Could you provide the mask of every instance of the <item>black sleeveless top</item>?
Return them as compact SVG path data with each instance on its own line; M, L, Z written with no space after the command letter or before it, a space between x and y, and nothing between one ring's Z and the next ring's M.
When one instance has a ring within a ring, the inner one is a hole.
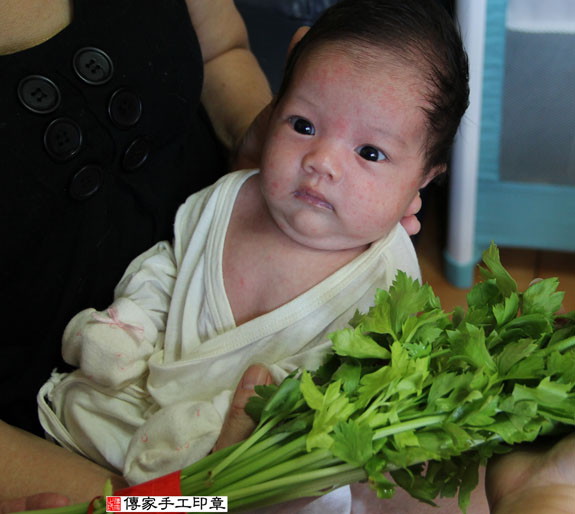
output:
M105 308L112 300L113 289L130 260L159 240L170 239L175 211L188 195L213 182L225 171L227 155L216 139L200 101L203 65L199 46L183 0L75 0L73 23L45 44L11 55L0 56L0 171L4 193L0 205L0 279L2 331L0 369L0 419L39 434L35 394L54 368L65 369L60 356L61 335L66 324L74 314L86 307Z

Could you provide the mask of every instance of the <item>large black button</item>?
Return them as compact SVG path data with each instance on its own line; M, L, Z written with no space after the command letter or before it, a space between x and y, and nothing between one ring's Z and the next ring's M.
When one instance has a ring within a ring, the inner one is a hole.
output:
M57 118L50 123L45 132L44 137L44 146L49 155L56 160L61 161L65 161L74 157L79 151L82 145L83 139L82 131L77 123L68 118Z
M142 102L136 93L129 89L125 88L121 88L113 93L108 104L108 113L111 119L119 128L126 129L136 125L140 119L142 114Z
M109 81L113 74L113 64L111 58L103 51L99 49L90 47L86 47L77 51L73 59L73 66L75 71L80 78L87 83L93 85L100 85Z
M54 82L47 78L39 75L30 75L21 80L18 87L18 96L21 102L26 108L35 113L44 114L52 112L58 108L61 98L59 89Z
M146 161L149 155L150 147L149 139L142 137L136 139L129 145L124 154L122 162L123 168L127 171L134 171L141 167Z
M85 200L91 197L100 189L103 179L103 173L101 168L96 165L87 165L80 169L73 177L70 183L69 193L73 199L80 200Z

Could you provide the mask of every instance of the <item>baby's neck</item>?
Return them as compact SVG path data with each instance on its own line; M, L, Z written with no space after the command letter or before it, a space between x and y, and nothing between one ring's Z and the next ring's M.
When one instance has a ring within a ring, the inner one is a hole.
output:
M72 0L1 0L0 5L0 55L12 54L41 44L55 35L69 25L72 19Z
M237 325L271 311L292 300L310 289L347 264L364 251L364 247L338 251L328 251L309 248L294 241L283 233L276 225L268 211L257 184L257 177L253 177L247 181L239 195L235 205L225 241L223 270L226 293Z

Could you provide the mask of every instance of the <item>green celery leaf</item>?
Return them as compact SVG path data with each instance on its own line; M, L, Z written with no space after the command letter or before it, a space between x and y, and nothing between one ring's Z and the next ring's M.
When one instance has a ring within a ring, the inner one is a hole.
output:
M357 327L362 333L385 334L390 335L393 339L397 339L397 333L392 324L391 313L390 297L388 292L383 290L378 290L375 305L371 307L366 315L362 318Z
M359 327L355 329L346 328L330 334L328 336L331 340L333 344L333 348L336 353L341 356L347 356L366 359L366 358L389 359L390 355L389 351L378 344L370 337L363 334Z
M513 366L520 361L528 357L537 349L537 345L533 343L533 339L524 339L514 342L510 342L505 345L502 350L495 358L495 360L499 374L503 376L506 375Z
M551 353L547 361L547 371L548 375L553 377L556 382L574 384L575 382L575 351L570 351L563 354L557 352Z
M312 428L307 437L306 446L308 451L314 448L330 448L333 443L333 439L330 434L337 422L347 420L356 408L349 400L347 396L341 391L341 381L338 380L329 384L323 394L314 383L311 374L305 371L302 373L301 390L306 401L310 408L316 411L315 414Z
M413 361L410 356L406 348L397 341L392 344L391 349L391 361L390 365L393 369L397 371L398 375L405 376L408 372L410 368L410 365Z
M517 401L513 400L512 406L508 406L508 403L505 401L500 403L500 409L516 415L520 417L530 418L534 418L537 414L538 406L536 401L526 400L521 400Z
M480 268L481 275L487 279L494 278L498 288L505 297L509 296L513 293L517 292L517 284L501 263L498 249L496 245L492 242L489 248L483 252L482 259L488 270Z
M552 320L543 314L539 313L532 313L528 314L524 314L512 320L503 327L499 332L500 337L506 342L512 341L516 341L523 338L530 338L537 340L543 336L552 333L553 329Z
M453 389L457 387L457 380L461 380L461 378L457 378L456 374L452 372L446 372L439 375L435 376L431 384L428 395L427 407L425 413L432 413L437 410L436 403L440 398L449 396ZM448 410L452 410L450 407Z
M461 420L460 422L470 427L484 427L489 425L494 422L495 417L498 411L498 407L499 399L495 397L490 397L486 398L483 398L473 404L473 408L469 410Z
M544 377L546 373L546 365L545 360L540 354L535 354L518 362L508 370L505 376L505 380L525 380Z
M408 430L410 431L405 431L394 434L393 435L395 446L398 448L414 447L418 447L420 443L417 436L413 430Z
M456 329L463 320L465 315L465 310L460 306L456 306L453 311L451 318L452 319L452 323Z
M500 436L507 444L513 444L531 440L528 437L529 435L523 428L521 424L516 424L511 421L512 416L498 416L498 420L488 427L490 431ZM531 435L531 439L536 437L537 433Z
M492 305L501 301L501 295L495 280L488 280L476 283L466 295L467 304L469 309L480 308L487 308Z
M425 310L427 306L439 307L439 301L434 295L431 287L427 284L421 286L419 281L413 279L405 273L400 271L397 275L389 292L390 296L391 314L392 322L395 333L399 334L406 319Z
M431 459L438 458L437 453L430 449L420 446L405 446L398 449L395 449L390 446L388 440L388 445L380 450L380 452L392 467L404 469L414 465L416 463L423 463Z
M482 305L484 306L471 308L467 312L463 320L456 328L461 329L463 325L468 324L484 328L488 334L491 330L495 328L496 322L492 308L488 305Z
M339 356L332 352L328 354L323 364L318 367L314 372L314 376L315 382L320 384L324 384L328 382L332 379L333 375L337 370L341 364L342 360Z
M360 386L358 390L358 402L362 405L368 405L374 398L383 393L385 393L383 398L387 398L392 394L393 384L397 383L400 377L397 369L390 366L384 366L373 372L363 375L360 381Z
M430 414L436 412L452 413L451 418L458 421L470 408L464 404L482 398L482 393L476 390L478 379L477 373L466 372L460 374L446 373L439 375L440 379L434 377L431 386L425 414Z
M461 511L465 514L466 510L470 503L470 496L472 491L477 487L479 480L479 460L474 460L472 456L470 459L466 459L466 464L461 479L460 490L459 488L458 504Z
M352 359L344 362L341 365L333 375L333 379L342 381L344 391L348 394L353 393L359 385L362 369L360 360Z
M358 310L357 309L353 316L348 323L352 328L356 328L361 322L365 315Z
M306 412L305 414L300 414L296 417L290 420L284 421L274 429L274 432L278 432L301 433L308 432L311 428L313 420L313 416L307 415L311 413Z
M409 372L404 372L402 377L397 383L395 390L398 394L398 400L401 400L411 395L420 395L424 386L426 380L429 375L429 357L423 357L421 358L410 361Z
M395 490L395 484L386 478L383 471L387 463L380 455L374 455L365 466L365 469L369 476L368 480L371 488L376 491L378 498L383 499L387 499L392 498Z
M496 372L496 365L486 347L485 338L485 334L482 328L467 323L455 331L448 332L448 336L451 346L453 355L450 360L461 359L477 369L483 368L492 372Z
M439 496L443 497L454 497L457 493L460 483L460 477L461 471L459 466L455 464L456 460L454 459L447 461L439 461L441 462L432 461L428 463L426 473L426 478L434 481L440 488Z
M454 447L460 451L464 451L472 446L473 440L471 436L462 428L458 425L454 423L445 423L442 428L451 438L453 442Z
M302 373L300 388L304 398L309 407L314 410L320 410L323 406L324 396L320 390L313 381L312 374L306 371Z
M404 344L405 349L408 351L409 355L413 358L419 358L431 355L432 349L431 344L422 342L418 342L414 343L408 343Z
M284 379L273 395L268 400L265 407L262 412L261 419L264 421L281 414L288 415L301 397L300 386L300 381L292 376L293 374Z
M546 316L551 317L558 311L561 306L564 296L564 292L556 292L559 282L557 278L548 278L532 284L528 288L523 294L522 299L522 312L525 314L540 313Z
M568 394L573 388L573 384L560 384L555 382L551 382L550 377L546 377L534 388L517 383L514 387L512 395L516 402L524 400L531 400L542 406L553 408L559 407L567 400Z
M547 346L551 347L563 341L564 340L575 336L575 323L565 325L565 326L561 323L556 329L549 341Z
M493 311L496 321L499 326L504 325L516 317L518 313L519 309L519 295L515 292L505 299L503 303L499 303L493 306Z
M416 316L411 316L406 319L402 327L402 333L400 341L403 345L414 344L419 343L420 348L428 347L430 353L432 349L431 346L440 336L446 327L451 326L451 322L447 314L439 309L435 309L425 312L423 312Z
M499 344L503 343L503 341L499 334L497 330L492 330L487 337L486 342L487 348L494 353L495 353L495 349Z
M268 385L259 385L255 386L255 392L257 393L250 398L244 409L246 412L256 423L260 421L264 408L271 397L276 393L278 386L274 384Z
M433 501L438 495L440 488L438 485L428 480L423 475L415 475L404 469L401 469L391 472L391 475L397 484L409 493L413 497L424 503L434 506L437 506Z
M346 462L362 468L374 454L372 445L373 431L366 425L359 425L352 420L344 422L339 422L334 426L333 437L334 443L331 450L334 455Z
M444 430L445 426L443 424L441 427L431 430L422 430L417 433L420 446L425 449L427 456L426 460L439 460L450 456L455 453L455 443L451 434Z

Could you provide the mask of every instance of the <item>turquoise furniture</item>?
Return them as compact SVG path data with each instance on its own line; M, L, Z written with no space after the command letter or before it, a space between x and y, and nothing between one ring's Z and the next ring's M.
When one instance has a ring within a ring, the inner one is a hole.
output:
M462 124L454 147L450 186L447 247L444 253L445 272L450 283L465 288L472 286L474 269L482 252L492 240L500 247L517 247L575 252L575 34L557 34L510 31L506 26L508 0L457 0L456 11L470 59L471 105Z

